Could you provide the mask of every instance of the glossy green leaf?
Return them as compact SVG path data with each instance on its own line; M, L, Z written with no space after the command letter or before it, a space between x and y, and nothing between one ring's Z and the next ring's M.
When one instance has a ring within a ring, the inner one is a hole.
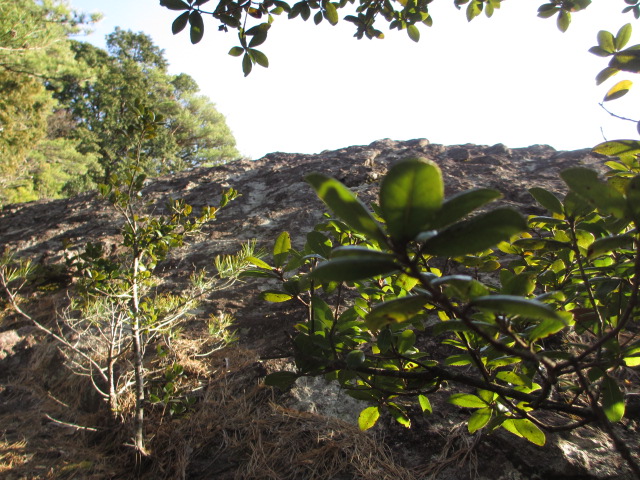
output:
M398 266L392 259L393 257L383 254L378 255L351 257L343 257L337 258L324 262L314 269L311 276L322 281L350 282L380 275L386 275L398 270Z
M531 342L535 341L542 338L545 338L556 333L560 331L566 327L566 323L560 319L545 319L540 322L535 328L528 333L528 337Z
M203 37L204 31L204 23L201 14L197 11L193 10L189 15L190 31L190 39L192 44L196 44L200 42Z
M423 308L427 301L426 298L420 295L413 295L395 299L376 305L365 318L365 322L370 330L376 331L391 323L400 323L411 319Z
M373 427L377 422L379 418L380 414L378 406L371 406L361 411L361 412L358 418L358 425L360 430L364 431L369 429Z
M275 387L279 388L284 391L289 389L296 381L298 377L297 373L285 371L281 371L270 374L266 376L264 381L266 385Z
M420 32L418 28L415 24L412 24L407 26L407 32L410 39L415 42L418 42L420 38Z
M326 17L330 24L332 25L336 25L339 21L339 17L338 12L336 7L333 3L329 2L326 2L325 7L325 11Z
M422 412L425 412L432 413L432 406L428 398L424 395L418 395L418 401Z
M633 237L627 233L622 235L618 235L600 238L594 241L588 248L587 253L590 258L594 258L600 255L608 253L619 249L630 248L633 243Z
M469 419L468 424L468 430L471 435L488 424L492 416L492 408L481 408L473 412Z
M605 213L611 214L619 218L624 218L625 208L625 199L615 188L599 179L597 172L587 168L581 167L574 167L563 171L560 175L571 190Z
M462 407L467 408L483 408L487 407L487 403L479 397L472 394L457 393L451 395L448 400L449 403Z
M282 232L277 238L274 244L273 252L274 262L275 267L282 267L286 262L289 256L291 249L291 245L290 234L287 232Z
M409 158L399 162L392 167L382 181L380 189L380 208L386 223L387 229L392 238L399 241L408 241L414 239L417 234L428 226L441 206L444 195L444 187L440 169L434 162L420 158Z
M497 190L485 188L477 188L456 194L446 199L442 204L442 206L432 223L431 228L441 228L451 224L461 219L468 214L481 207L489 203L502 197L502 194Z
M623 49L631 38L632 31L632 27L630 23L627 23L619 29L616 35L615 40L615 49L619 51Z
M629 80L622 80L609 89L605 96L603 100L604 102L614 100L623 96L628 93L633 83Z
M602 400L602 407L608 420L612 422L618 422L624 417L625 411L625 407L624 396L615 379L607 375L604 375L601 386Z
M615 46L615 41L614 37L611 33L607 31L602 30L597 33L598 46L605 51L609 53L614 53L616 49Z
M386 244L386 238L380 226L373 217L364 205L350 190L339 181L325 175L315 173L307 176L306 180L314 189L322 201L343 221L350 227L355 230L368 236L372 239L377 241L382 245Z
M551 212L560 215L564 215L564 210L561 201L551 192L543 188L537 187L533 187L528 190L538 203Z
M538 446L544 446L546 439L545 435L537 426L527 419L511 419L505 421L502 426L510 432L522 437ZM507 428L506 424L511 426L511 428Z
M490 296L480 297L472 300L470 304L476 307L489 310L496 313L501 313L509 315L517 315L525 318L543 320L549 319L556 320L561 320L560 316L549 306L536 300L524 298L518 296L500 295L488 295Z
M186 26L188 22L189 18L189 13L188 11L183 13L176 18L172 24L172 32L174 35L182 31Z
M260 293L260 296L263 300L274 303L279 303L287 301L293 298L293 295L285 292L272 290L268 290Z
M423 247L423 252L431 255L448 256L459 256L476 253L492 247L501 241L507 241L514 235L523 231L527 228L526 220L516 211L506 206L451 225L424 242Z

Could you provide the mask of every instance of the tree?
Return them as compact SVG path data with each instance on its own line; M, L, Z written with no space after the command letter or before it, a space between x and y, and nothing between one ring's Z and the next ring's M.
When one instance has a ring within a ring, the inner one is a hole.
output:
M161 49L154 45L148 35L117 29L107 37L107 51L85 43L73 42L76 61L85 63L93 70L95 78L92 82L70 82L55 96L67 109L77 127L72 133L72 138L79 140L81 153L97 155L102 172L93 172L93 181L104 182L112 173L121 173L123 153L129 148L128 129L135 121L136 113L129 107L138 100L142 100L165 118L165 126L143 144L144 172L151 176L176 172L188 167L220 163L238 158L235 141L223 117L206 97L196 96L199 89L195 81L185 74L174 76L167 73L168 64Z
M43 143L54 140L48 133L48 119L56 106L50 91L60 88L61 83L73 79L78 82L87 77L87 70L75 61L69 46L68 36L80 32L90 19L77 15L60 2L50 1L38 2L34 1L16 2L8 0L0 0L0 78L3 94L0 104L0 203L32 200L45 196L58 196L67 179L86 169L93 159L79 157L72 142L57 139L54 145ZM50 158L45 156L54 153L66 152L62 157ZM46 188L39 192L40 186L45 184Z

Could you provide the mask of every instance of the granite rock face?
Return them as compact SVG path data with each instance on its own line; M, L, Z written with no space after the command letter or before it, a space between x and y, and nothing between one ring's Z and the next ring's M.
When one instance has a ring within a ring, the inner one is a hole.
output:
M391 165L406 157L419 156L434 160L442 169L447 195L475 187L491 187L503 192L501 203L513 206L525 214L541 213L526 190L536 185L561 194L567 190L557 174L566 168L582 164L601 171L606 157L583 150L564 153L544 144L525 148L510 148L501 144L490 146L467 145L447 146L432 144L426 139L399 141L384 139L365 146L354 146L313 155L273 153L254 161L244 160L213 168L199 168L150 181L143 192L156 213L163 213L167 198L183 198L196 209L215 203L223 188L233 187L243 195L219 213L218 219L206 227L202 234L157 267L168 283L178 285L195 268L209 265L216 254L234 252L246 240L257 239L259 245L271 250L274 240L283 231L290 232L294 247L303 247L307 234L322 217L324 207L303 177L312 172L324 173L340 180L357 193L364 202L375 200L379 181ZM605 436L595 429L582 429L574 432L550 435L547 447L541 449L506 433L483 438L477 447L472 472L468 463L444 465L435 476L421 478L454 479L477 478L510 479L624 479L626 471ZM47 267L62 261L63 242L81 246L90 241L102 241L109 247L118 245L119 219L108 204L92 194L63 200L43 201L7 206L0 214L0 246L7 247L19 255L30 255ZM298 308L280 304L266 304L257 298L259 284L250 282L212 298L208 309L230 311L236 316L243 346L266 356L277 354L293 324L305 315ZM388 436L391 448L402 441L407 463L422 464L426 458L437 458L447 437L462 424L467 415L442 401L438 404L444 409L418 422L414 430ZM9 374L1 369L16 350L22 351L21 341L28 333L23 326L0 325L0 380ZM19 367L12 361L12 371Z

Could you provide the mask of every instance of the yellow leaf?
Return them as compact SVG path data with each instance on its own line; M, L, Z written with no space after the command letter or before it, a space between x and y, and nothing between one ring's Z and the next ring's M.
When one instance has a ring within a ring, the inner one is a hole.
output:
M610 101L619 98L623 96L628 92L632 85L632 82L629 80L624 80L619 82L610 89L605 96L603 101Z

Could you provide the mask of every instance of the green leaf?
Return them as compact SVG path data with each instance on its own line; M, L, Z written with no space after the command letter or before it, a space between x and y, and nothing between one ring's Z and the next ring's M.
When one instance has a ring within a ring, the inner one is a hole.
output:
M415 42L419 42L420 36L420 32L418 28L415 24L412 24L407 26L407 32L410 39Z
M492 408L480 408L474 412L469 419L468 424L468 430L471 435L488 424L492 416Z
M290 234L287 232L282 232L277 238L274 244L273 253L274 263L275 267L281 268L286 262L289 256L291 249L291 245Z
M422 412L425 412L432 413L432 407L430 402L428 398L424 395L418 395L418 401L421 408Z
M380 207L390 236L400 242L413 240L417 234L427 227L441 206L444 195L444 187L440 169L434 162L421 158L409 158L399 162L392 167L382 181L380 189Z
M608 79L614 75L620 72L620 70L616 68L608 67L600 71L596 77L596 85L599 85L603 83Z
M602 400L602 407L608 420L615 423L619 421L624 417L625 409L624 396L615 380L606 374L603 378L601 386Z
M623 218L625 213L625 200L621 193L612 186L599 180L597 172L587 168L581 167L574 167L563 171L560 175L571 190L605 213L611 214L618 218Z
M483 408L487 407L487 403L479 397L475 395L471 394L458 393L450 396L448 402L455 405L466 408Z
M522 437L539 446L544 446L546 439L544 434L537 426L527 419L509 419L504 421L501 427L516 435Z
M296 381L298 377L297 373L285 371L281 371L270 374L266 376L264 381L266 385L275 387L279 388L284 391L289 389Z
M632 27L630 23L629 23L620 28L615 38L615 49L619 51L623 49L631 38L632 31Z
M193 10L189 15L190 31L190 39L192 44L196 44L200 42L203 37L204 31L204 23L201 14L197 11Z
M539 339L547 337L560 331L567 326L566 322L565 322L560 319L545 319L540 322L535 328L528 333L529 340L533 342Z
M348 353L346 360L347 367L350 369L355 369L359 367L364 363L365 359L365 355L363 351L359 350L353 350Z
M258 50L251 48L249 48L249 52L257 64L265 68L269 68L269 62L267 56L262 52Z
M400 269L394 261L392 256L384 254L364 256L352 257L341 257L330 260L321 264L311 272L311 276L322 281L350 282L369 278L380 275L387 275Z
M260 296L263 300L274 303L279 303L287 301L293 298L293 295L285 292L272 290L268 290L260 293Z
M468 214L486 204L502 197L502 194L497 190L485 188L477 188L456 194L446 199L443 203L441 208L438 212L436 217L432 223L430 228L441 228L451 224L461 219Z
M571 16L569 12L565 10L561 10L558 16L557 21L557 25L558 29L562 32L566 32L570 24L571 20Z
M405 411L396 404L391 402L387 403L387 409L396 422L402 425L406 428L411 428L411 422Z
M181 0L160 0L160 5L165 7L171 10L187 10L189 9L189 5L183 1Z
M551 212L560 215L564 215L564 210L561 201L551 192L543 188L537 187L533 187L528 190L538 203Z
M423 243L423 252L428 254L453 257L476 253L494 246L501 241L507 241L514 235L523 231L527 228L527 223L523 216L511 208L503 207L454 224L448 227L427 240Z
M606 253L625 248L630 248L633 243L633 237L627 233L622 235L618 235L600 238L594 241L588 248L587 253L590 259Z
M365 319L367 326L370 330L375 331L382 329L386 325L394 323L401 323L411 319L422 309L427 301L426 298L420 295L412 295L395 299L376 305L367 315Z
M475 298L470 303L470 305L495 312L510 315L516 315L531 319L546 320L546 319L561 320L560 316L549 306L538 301L517 296L501 295L491 295L483 297Z
M359 428L363 431L367 430L371 428L376 424L378 420L380 415L378 406L371 406L361 411L361 412L358 418L358 424Z
M248 256L245 260L249 263L260 268L268 270L272 270L272 267L270 266L265 262L258 258L253 256Z
M322 174L315 173L307 176L306 180L314 189L322 201L343 221L350 227L355 230L368 236L382 245L386 244L386 238L380 226L363 204L347 187L337 180Z
M172 32L174 35L182 31L186 26L188 22L189 18L189 13L188 11L183 13L176 18L172 24Z
M325 235L320 232L316 231L312 231L307 234L307 243L311 251L325 258L329 258L331 254L332 243L330 239Z
M338 23L339 19L338 12L336 7L333 3L329 2L326 2L325 6L325 11L326 17L330 24L335 26Z
M609 53L614 53L616 49L615 46L615 40L612 34L608 31L600 30L597 35L598 46L603 50Z
M640 155L640 141L636 140L616 140L614 141L605 142L597 145L593 148L593 152L605 155L618 157L622 160L634 160L639 153Z
M242 47L236 46L232 48L231 48L228 54L231 56L237 57L241 56L244 52L244 50Z
M628 93L633 83L629 80L622 80L613 86L606 94L603 100L604 102L614 100L623 96Z
M248 53L245 53L243 57L242 64L243 72L245 77L249 75L252 70L253 64L250 57Z

